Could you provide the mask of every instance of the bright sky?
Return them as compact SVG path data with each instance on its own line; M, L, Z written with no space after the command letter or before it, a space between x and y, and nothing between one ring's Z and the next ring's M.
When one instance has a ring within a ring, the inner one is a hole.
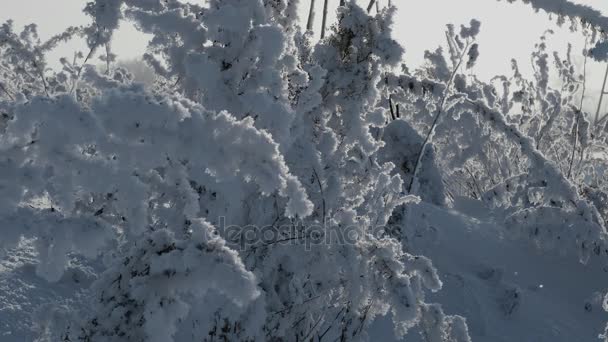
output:
M478 18L482 23L482 29L478 39L481 55L475 71L483 80L498 74L510 74L510 59L515 58L519 61L520 67L525 73L531 72L530 55L539 36L548 28L553 29L556 33L549 43L549 50L565 51L568 42L572 42L575 59L582 63L582 51L584 40L580 34L570 32L565 28L560 28L543 13L536 13L528 6L520 2L514 4L493 0L392 0L400 8L395 23L395 34L406 50L406 61L410 68L420 65L425 50L434 49L445 41L445 23L467 24L471 18ZM4 4L0 13L0 22L12 18L18 26L33 22L38 24L40 33L43 38L59 32L69 26L86 24L90 21L81 11L87 0L0 0ZM131 59L141 55L145 51L146 39L130 25L125 24L115 37L113 44L113 52L125 59ZM589 94L598 94L602 83L605 66L590 62L588 73L588 84ZM76 41L60 46L49 62L54 63L61 56L72 56L75 50L85 50L84 42ZM572 0L575 2L590 5L608 15L608 0ZM317 1L316 27L318 32L323 1ZM300 0L303 5L301 12L304 19L306 17L308 0ZM596 96L591 96L586 106L591 112ZM335 8L340 0L330 0L330 8ZM366 5L368 0L358 0ZM387 0L379 0L383 5Z

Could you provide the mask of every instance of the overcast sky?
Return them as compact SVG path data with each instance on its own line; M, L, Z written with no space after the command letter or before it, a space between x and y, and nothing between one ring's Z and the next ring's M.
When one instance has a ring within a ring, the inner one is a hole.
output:
M564 51L569 41L574 45L574 54L580 61L584 40L580 34L560 28L543 13L536 13L528 6L522 3L509 4L504 1L488 0L392 0L400 8L396 20L395 34L406 50L406 61L411 68L420 64L425 50L434 49L445 41L444 31L446 23L465 24L472 18L478 18L483 24L478 40L480 44L480 59L474 71L484 80L498 74L510 74L510 58L516 58L524 72L530 72L530 53L541 34L549 27L557 32L549 41L549 48L553 50ZM69 26L87 24L90 20L80 12L87 0L1 0L0 22L12 18L18 27L31 22L37 23L43 38L59 32ZM112 51L124 59L131 59L141 55L145 51L146 39L130 25L125 24L115 37ZM589 67L589 89L598 93L602 82L605 66L593 63ZM72 56L75 50L85 50L83 41L76 41L61 46L54 54L49 62L53 63L61 56ZM574 2L587 4L608 14L608 0L573 0ZM318 6L316 19L320 22L322 1L317 1ZM331 9L336 7L339 0L330 0ZM587 107L591 110L594 98L590 98ZM308 8L301 8L301 12L304 17ZM301 0L301 4L307 4L308 0ZM368 0L359 0L366 4Z

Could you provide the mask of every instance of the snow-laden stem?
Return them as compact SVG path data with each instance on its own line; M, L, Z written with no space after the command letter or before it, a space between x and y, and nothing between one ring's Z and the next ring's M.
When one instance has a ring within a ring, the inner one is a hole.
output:
M603 221L596 207L583 199L582 199L577 190L557 167L554 163L548 163L546 158L535 146L532 139L526 136L515 126L506 122L503 114L487 106L483 101L466 99L465 102L471 106L485 120L491 123L495 129L505 134L509 140L516 142L520 147L522 154L526 155L530 160L532 169L542 174L543 181L556 192L560 192L564 194L564 199L579 211L579 216L585 218L585 221L593 227L588 233L593 238L589 242L597 244L604 250L606 243L606 233ZM583 249L588 248L590 246L583 244Z
M45 78L43 68L39 67L38 63L34 60L33 59L32 63L35 69L38 71L39 75L40 78L43 85L44 91L46 96L49 97L50 97L48 90L48 85Z
M460 56L459 61L452 72L448 81L447 86L442 96L437 112L426 136L422 144L415 163L414 167L414 171L411 179L407 189L408 193L412 194L413 187L418 173L421 165L421 162L425 152L425 150L431 139L434 132L435 128L442 113L448 96L451 90L454 78L457 74L459 69L463 62L469 48L471 42L468 42Z
M589 40L587 37L585 40L584 52L585 50L584 57L583 69L582 90L581 97L580 101L579 108L582 112L585 97L586 93L586 87L587 65L589 52L588 51L588 46Z
M571 177L573 164L575 159L576 149L579 138L578 134L580 121L582 114L579 113L576 118L575 127L574 139L573 146L568 168L567 178L570 179ZM578 111L582 113L586 89L586 72L588 56L587 50L588 42L586 38L585 43L584 51L585 49L585 54L583 66L583 72L582 89L581 98ZM581 151L581 158L582 158L584 151Z
M77 89L77 85L80 80L81 75L84 67L85 65L92 56L96 49L96 46L93 46L90 50L82 64L79 68L75 78L73 82L72 87L70 91L70 95L74 94L74 93Z

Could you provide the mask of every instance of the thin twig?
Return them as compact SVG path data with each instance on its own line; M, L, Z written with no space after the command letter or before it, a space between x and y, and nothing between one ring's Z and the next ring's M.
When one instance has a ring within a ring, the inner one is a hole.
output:
M448 81L446 90L443 95L441 100L440 105L437 110L437 113L425 138L418 154L414 168L414 171L408 187L408 193L411 193L417 174L418 173L425 150L431 138L440 117L443 111L443 107L444 107L454 79L459 69L470 46L470 42L467 42L467 44L463 50L458 63L454 69Z
M99 28L98 26L98 30L95 44L92 46L84 61L83 62L78 71L70 92L70 95L73 94L76 89L78 83L84 66L92 56L99 45L98 43L99 43L101 33L99 32Z
M371 300L370 302L366 307L363 315L360 321L360 325L357 330L353 333L353 337L355 336L362 331L370 309L372 305L372 304Z
M82 64L79 68L75 79L74 80L72 87L70 91L70 95L73 94L76 89L77 85L78 81L79 82L82 71L85 65L88 61L94 52L96 48L95 44L90 50L88 54Z
M317 172L315 168L313 166L313 171L318 184L319 188L322 198L322 203L323 221L321 222L325 223L326 213L326 205L324 193L322 185L320 181L320 179Z
M110 51L110 47L109 43L107 43L105 44L106 56L106 75L110 76L110 63L111 65L110 57L111 53Z
M48 87L44 74L44 70L38 66L38 65L35 60L32 60L33 65L34 67L38 72L44 87L44 90L47 97L51 97L50 96L48 92Z
M342 307L335 317L324 332L321 335L317 334L318 341L321 342L321 341L323 338L329 331L333 326L334 323L339 317L345 309L345 307Z
M580 103L579 107L579 111L577 114L575 126L574 139L572 151L568 169L567 178L570 179L571 177L573 165L575 157L576 149L579 138L578 134L579 130L580 119L583 114L583 105L585 96L586 88L586 71L588 55L586 51L585 54L583 69L583 74L582 91ZM588 38L585 41L585 51L587 50L588 42ZM581 156L585 153L581 150Z
M306 341L309 335L310 336L315 330L315 329L317 326L321 321L324 317L324 316L325 315L321 314L318 319L310 329L309 331L303 339L303 341Z
M465 170L473 181L473 183L477 189L479 199L480 198L482 198L483 193L476 179L468 167L465 166Z
M9 97L11 101L14 101L15 100L13 96L8 91L1 82L0 84L0 89Z
M324 3L323 13L322 20L321 34L321 38L322 40L325 36L326 24L328 9L328 0L325 0Z

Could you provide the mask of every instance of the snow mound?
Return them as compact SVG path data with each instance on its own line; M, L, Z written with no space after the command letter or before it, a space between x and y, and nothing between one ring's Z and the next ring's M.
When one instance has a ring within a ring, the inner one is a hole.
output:
M608 269L598 258L592 259L585 265L579 263L576 255L564 255L556 251L541 251L530 242L507 239L503 234L505 228L493 221L494 214L476 200L457 198L454 210L446 210L423 202L412 207L409 220L404 231L404 247L412 253L428 256L438 270L443 284L441 291L431 294L427 301L441 303L446 314L465 316L472 341L510 342L515 341L546 342L573 341L598 341L608 315L602 308L603 294L607 291ZM374 322L370 331L371 340L395 341L388 319L382 317ZM414 329L402 340L409 341L426 341L418 328Z

